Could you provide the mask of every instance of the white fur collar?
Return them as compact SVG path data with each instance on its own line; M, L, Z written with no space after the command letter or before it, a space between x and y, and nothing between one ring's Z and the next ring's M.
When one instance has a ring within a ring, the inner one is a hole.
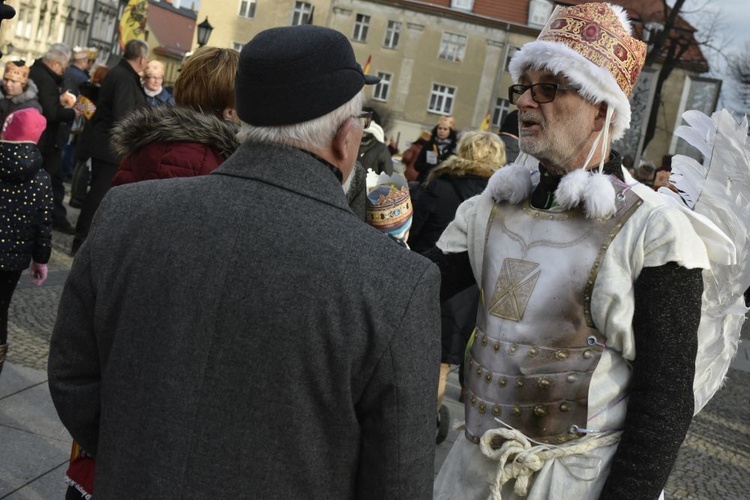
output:
M608 175L593 172L580 169L563 176L555 193L555 200L560 208L567 210L583 205L586 217L593 219L605 219L614 215L616 211L616 193ZM493 198L495 202L507 201L512 204L520 203L531 195L533 188L531 177L532 173L528 168L521 164L514 164L498 169L489 180L485 193Z

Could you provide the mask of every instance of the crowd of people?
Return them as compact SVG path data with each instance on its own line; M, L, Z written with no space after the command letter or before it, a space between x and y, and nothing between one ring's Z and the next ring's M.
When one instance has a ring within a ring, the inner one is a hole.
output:
M693 382L704 270L710 267L705 245L683 212L664 202L656 190L670 185L671 156L636 169L611 146L630 125L629 99L645 59L646 44L634 38L622 8L596 3L557 8L537 39L523 46L510 61L512 110L496 132L458 129L453 117L441 116L394 161L394 143L386 139L384 116L365 105L364 88L380 80L363 72L345 35L313 25L265 29L237 51L204 46L185 59L172 89L164 86L164 64L150 60L147 41L130 40L114 68L95 67L91 51L55 44L30 67L22 61L6 63L0 102L0 187L9 194L0 212L0 372L7 350L8 305L21 273L28 267L36 284L45 282L53 229L73 235L73 264L61 298L49 353L49 389L60 418L74 439L66 498L208 498L218 494L231 498L657 498L663 489L693 414ZM460 365L465 425L435 480L434 447L445 435L447 416L442 401L450 365ZM73 161L74 202L82 209L74 229L66 217L63 156L66 146ZM581 19L597 30L596 38L573 28Z

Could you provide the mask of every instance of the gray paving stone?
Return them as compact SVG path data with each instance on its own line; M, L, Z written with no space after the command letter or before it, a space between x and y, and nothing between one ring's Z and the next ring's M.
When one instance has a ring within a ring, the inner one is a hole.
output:
M3 498L3 500L63 500L67 486L64 480L64 476L68 466L67 462L42 475L32 482Z
M35 481L52 470L68 462L70 451L70 443L37 435L24 431L0 425L0 452L0 498L16 491ZM60 495L46 498L64 498L63 488Z
M45 373L13 363L9 361L4 366L2 374L0 376L0 404L2 404L2 400L8 396L24 390L31 386L46 382L47 378Z
M46 381L6 397L0 400L0 425L51 439L58 440L70 444L71 439L66 429L59 420L50 396Z

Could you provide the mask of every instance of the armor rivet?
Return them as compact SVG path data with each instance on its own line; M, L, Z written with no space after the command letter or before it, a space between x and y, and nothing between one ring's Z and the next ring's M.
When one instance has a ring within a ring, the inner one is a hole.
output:
M482 369L483 368L479 367L476 372L477 376L480 377L482 376Z
M540 389L546 389L550 387L551 383L551 379L548 377L542 377L538 380L537 384Z
M523 388L524 384L524 380L523 379L519 379L516 383L516 388L520 389Z
M573 383L577 382L578 378L578 375L574 373L570 374L569 374L566 379L568 383Z
M470 402L472 406L475 406L476 402L476 396L472 396Z
M512 354L516 352L518 348L517 343L516 345L515 343L511 345L508 350L509 354Z
M555 352L555 358L560 361L566 360L569 356L569 351L566 349L561 349Z
M587 344L591 346L595 345L597 343L596 339L597 338L593 336L589 336L588 338L587 336Z
M487 340L487 336L484 336L481 341L481 344L484 348L486 346L488 342Z
M547 415L547 410L545 406L543 405L536 405L533 411L535 416L539 417L543 417Z
M570 404L566 402L564 403L562 403L559 408L561 412L569 412L570 410Z
M623 193L619 193L617 196L617 198L619 201L623 201L625 199L625 195Z
M494 345L494 349L496 352L500 350L500 345L501 344L497 343Z
M494 407L493 405L492 414L496 417L501 416L502 412L502 410L500 406L499 405L495 405Z
M588 359L592 358L593 354L593 352L589 349L588 349L583 352L583 357L584 359Z
M480 403L478 407L478 410L480 414L484 414L486 410L486 406L484 403Z
M555 218L551 215L549 215L548 218L548 220L552 220Z
M519 405L515 405L511 412L513 416L517 417L521 416L522 411Z
M506 387L507 383L507 381L506 377L501 377L498 382L498 385L502 388Z
M489 371L485 376L485 379L486 383L490 383L492 380L492 375Z
M537 347L536 346L532 346L529 350L528 355L530 357L535 357L538 355L539 351Z

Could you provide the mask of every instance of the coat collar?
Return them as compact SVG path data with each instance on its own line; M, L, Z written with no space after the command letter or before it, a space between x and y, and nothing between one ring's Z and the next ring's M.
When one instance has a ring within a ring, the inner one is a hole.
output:
M39 67L43 71L47 73L52 79L56 85L61 85L63 81L63 76L59 75L53 71L45 64L41 58L39 58L33 63L32 67Z
M255 180L310 198L346 211L354 215L349 208L343 188L332 171L324 164L302 151L286 146L263 143L245 143L225 162L210 175L222 175Z

